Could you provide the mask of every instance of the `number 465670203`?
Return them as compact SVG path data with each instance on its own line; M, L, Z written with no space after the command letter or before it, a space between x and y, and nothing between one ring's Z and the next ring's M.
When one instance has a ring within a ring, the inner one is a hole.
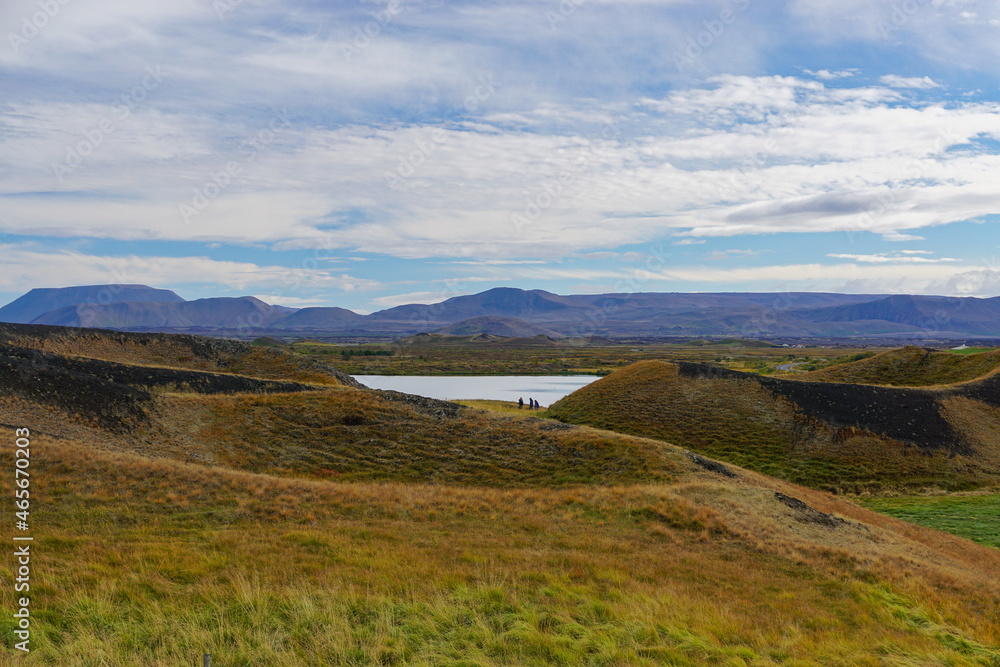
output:
M15 477L17 489L15 490L16 506L18 510L16 516L18 520L27 523L29 511L29 490L30 482L28 470L30 462L30 431L26 428L18 428L15 432L16 439L15 462Z

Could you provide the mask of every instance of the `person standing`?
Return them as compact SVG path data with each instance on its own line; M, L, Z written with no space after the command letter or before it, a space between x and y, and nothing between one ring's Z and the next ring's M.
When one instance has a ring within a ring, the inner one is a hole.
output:
M521 409L523 409L524 403L523 397L519 397L518 404L519 411Z

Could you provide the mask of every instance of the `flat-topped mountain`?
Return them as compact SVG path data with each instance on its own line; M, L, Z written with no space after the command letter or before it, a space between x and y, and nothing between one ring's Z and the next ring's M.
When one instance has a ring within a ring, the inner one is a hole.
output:
M104 305L127 302L162 303L181 303L185 300L172 291L152 288L144 285L94 285L62 288L36 288L0 309L0 322L19 323L29 323L45 314L65 307L92 304Z
M61 326L122 329L209 329L213 328L233 330L268 327L286 318L288 314L253 297L219 297L178 303L122 302L105 305L89 304L72 305L46 313L34 319L31 323Z

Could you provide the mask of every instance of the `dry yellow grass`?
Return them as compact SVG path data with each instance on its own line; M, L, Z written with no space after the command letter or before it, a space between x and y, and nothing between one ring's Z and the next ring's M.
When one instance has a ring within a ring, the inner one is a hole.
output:
M182 428L191 442L199 443L208 460L239 469L276 474L351 479L380 479L488 486L546 486L646 482L669 477L676 464L659 443L517 415L508 416L468 409L446 414L432 403L425 407L388 399L371 392L341 387L325 391L279 395L191 396L163 397L154 426L164 434L162 454L174 456L166 448L183 439ZM200 427L192 431L189 419L177 419L178 410L197 411Z
M33 584L36 649L22 664L186 665L206 648L218 664L606 664L991 665L1000 659L1000 552L875 514L844 501L743 471L735 481L688 465L671 484L549 489L495 489L396 483L342 483L281 478L95 450L41 437L35 444L37 567ZM836 529L809 523L774 498L778 490L851 522ZM10 604L11 574L3 570L4 605ZM1 628L9 640L10 619Z

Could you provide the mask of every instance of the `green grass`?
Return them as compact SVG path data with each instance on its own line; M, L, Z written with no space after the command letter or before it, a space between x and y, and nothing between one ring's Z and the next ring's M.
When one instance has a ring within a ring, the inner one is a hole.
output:
M857 502L870 509L901 519L963 537L985 545L1000 548L1000 494L984 495L915 496L872 498L860 498Z
M969 355L978 354L984 352L989 352L994 351L1000 348L990 347L971 347L961 350L949 350L950 353L962 355Z

